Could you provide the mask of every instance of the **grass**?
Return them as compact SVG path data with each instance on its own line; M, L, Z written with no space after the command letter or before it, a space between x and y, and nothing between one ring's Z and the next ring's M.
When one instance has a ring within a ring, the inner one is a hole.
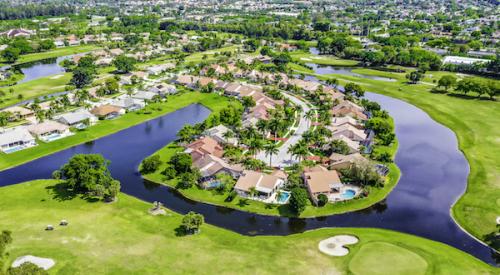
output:
M51 58L87 52L95 50L101 48L95 45L80 45L78 46L70 46L56 49L44 52L36 53L21 55L19 59L14 63L17 64L31 62ZM6 63L3 65L13 65Z
M1 98L0 108L6 107L17 103L24 100L31 99L37 97L64 91L66 85L70 81L72 73L63 73L61 74L48 76L37 79L30 81L7 87L0 88L6 92L6 96ZM13 93L8 92L11 89L13 89ZM20 94L23 98L18 98Z
M56 265L50 270L51 274L147 274L169 273L182 274L188 273L221 274L275 274L277 270L282 274L337 273L341 274L364 272L368 262L375 271L385 274L398 274L397 271L406 271L404 264L411 260L410 266L418 265L420 270L425 266L428 274L498 274L498 270L461 251L441 243L410 235L379 229L332 228L318 230L287 236L266 236L248 237L207 224L203 225L200 234L182 237L176 236L176 230L181 222L181 216L167 210L168 216L152 216L146 213L152 205L121 193L117 202L110 204L99 202L90 202L79 197L68 197L61 184L53 180L39 180L0 188L0 230L12 230L14 242L9 246L6 262L10 263L16 258L27 254L55 259ZM359 243L349 246L351 252L345 257L332 257L322 254L317 248L318 242L337 234L354 234L360 239ZM66 219L70 224L66 227L57 226L60 219ZM55 231L43 231L47 224L56 225ZM394 261L392 257L397 257L402 263Z
M193 200L200 201L211 204L218 205L249 212L277 216L287 216L289 217L296 216L289 207L288 205L273 205L245 198L237 197L230 202L225 201L228 195L227 192L220 193L215 190L208 190L202 189L194 185L193 187L185 189L177 189L182 195ZM398 167L394 164L389 165L390 171L384 188L370 188L370 195L364 198L355 199L343 202L334 203L330 203L322 207L315 207L309 202L305 210L301 213L300 217L315 217L341 213L363 209L373 205L385 198L396 185L399 179L400 173ZM166 168L167 163L174 154L183 151L183 148L172 143L157 151L155 154L159 155L163 163L161 167L155 172L143 176L148 180L175 188L178 183L178 179L168 180L160 173ZM398 144L395 144L389 148L395 153Z
M238 51L236 50L240 48L240 46L234 45L233 46L229 46L207 51L194 53L186 57L184 61L186 64L189 63L198 63L202 61L210 61L215 59L214 55L216 54L214 53L229 52L227 51L232 52ZM206 55L206 58L203 57Z
M85 142L91 141L138 124L184 107L194 103L199 103L215 110L222 103L230 100L215 94L206 94L195 92L186 92L175 95L169 96L167 102L150 104L146 109L152 112L148 114L142 114L134 112L125 114L120 119L101 121L97 124L83 131L79 131L75 135L56 141L49 143L45 143L39 142L39 145L34 147L9 154L0 153L0 170L21 164L29 161Z
M290 53L291 56L294 61L297 61L305 63L314 63L323 65L342 66L355 66L359 64L359 62L354 60L342 59L331 56L326 56L328 57L315 55L307 52L301 51L295 51Z
M9 78L5 80L1 80L0 83L0 88L4 86L7 86L14 85L19 81L21 81L24 77L25 76L21 73L13 73Z
M386 82L335 74L317 77L324 79L335 76L343 86L348 82L354 82L360 85L366 90L400 99L414 105L428 113L433 119L454 131L459 141L459 147L465 155L470 165L470 171L466 193L459 199L452 209L452 215L463 228L480 239L485 240L487 235L498 230L496 226L496 219L500 205L500 163L500 128L498 124L500 102L490 100L485 97L479 98L475 95L465 96L454 93L444 94L433 93L429 90L434 86L433 82L438 80L442 75L451 74L461 77L464 75L447 72L438 72L432 71L428 72L422 82L418 84L407 84L403 73L398 73L375 71L381 76L395 78L397 82ZM374 73L374 70L362 69L363 73Z

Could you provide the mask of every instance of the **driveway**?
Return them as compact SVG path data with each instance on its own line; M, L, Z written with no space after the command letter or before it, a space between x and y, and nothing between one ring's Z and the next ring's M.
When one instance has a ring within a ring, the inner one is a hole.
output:
M293 103L302 107L302 111L300 114L300 119L299 123L297 127L292 127L291 130L294 130L294 134L290 136L286 142L280 146L278 154L272 156L272 167L282 167L289 166L299 161L296 159L292 159L292 155L288 153L288 148L299 142L302 137L302 134L308 130L311 125L311 121L304 116L306 112L310 110L307 104L302 100L296 97L286 93L282 93L286 98L290 99ZM257 154L257 159L261 160L268 164L269 164L269 156L266 156L265 151L262 151Z

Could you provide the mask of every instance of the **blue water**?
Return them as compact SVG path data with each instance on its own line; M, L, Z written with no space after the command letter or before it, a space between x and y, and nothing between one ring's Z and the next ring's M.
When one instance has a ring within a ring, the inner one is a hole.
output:
M291 194L288 192L281 192L279 195L279 196L277 200L280 203L286 203L288 200Z
M216 188L220 186L221 186L222 183L219 181L213 181L211 182L210 182L206 184L207 188Z
M341 194L341 197L344 199L350 199L355 198L353 197L357 194L356 193L355 191L351 189L348 189L344 191L345 192Z

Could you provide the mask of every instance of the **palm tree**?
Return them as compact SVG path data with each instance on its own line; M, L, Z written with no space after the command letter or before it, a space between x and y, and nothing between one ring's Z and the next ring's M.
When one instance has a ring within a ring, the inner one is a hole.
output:
M259 194L258 193L258 192L255 187L250 187L249 190L249 194L252 198L256 196L255 195Z
M260 119L256 124L257 129L263 134L265 133L268 127L268 122L266 120Z
M234 137L234 133L231 131L229 130L224 133L223 134L224 140L225 138L226 143L229 143L229 139Z
M309 120L312 120L316 115L316 111L312 109L308 111L307 111L305 115L305 118Z
M294 156L298 158L300 162L301 160L309 154L308 146L304 139L300 140L300 141L289 148L288 152L292 154L292 156Z
M263 149L264 145L263 140L260 138L251 138L249 142L249 150L254 157L255 158L257 153L261 150Z
M327 79L326 82L329 85L334 86L332 87L337 88L338 82L339 84L338 79L334 78L329 78L331 79Z
M279 151L278 146L275 142L271 142L271 143L266 144L265 148L266 156L269 156L269 166L273 167L272 166L272 156L278 153Z

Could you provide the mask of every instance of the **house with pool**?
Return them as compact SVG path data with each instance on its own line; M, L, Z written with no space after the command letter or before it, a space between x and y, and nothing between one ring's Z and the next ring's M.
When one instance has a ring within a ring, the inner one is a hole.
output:
M86 110L83 109L72 112L70 112L62 114L56 117L56 120L61 123L70 127L73 127L77 129L83 129L87 127L96 123L98 119L97 118L97 117L93 115L89 112Z
M37 124L29 125L28 127L28 131L39 139L45 142L49 142L63 138L74 134L70 131L70 127L64 124L54 121L48 120Z
M318 197L321 193L327 196L329 202L343 201L351 199L359 195L361 191L361 188L351 185L343 184L340 179L338 172L334 170L328 170L322 166L318 166L317 169L312 169L308 172L303 172L303 178L311 199L317 206L318 202Z
M16 128L2 129L0 127L0 148L2 152L7 153L11 153L28 148L32 147L37 145L35 138L29 132L26 127L14 127Z
M234 189L239 196L268 203L284 204L288 202L291 193L285 191L281 191L285 183L286 178L277 173L270 174L249 170L244 170L234 187Z

